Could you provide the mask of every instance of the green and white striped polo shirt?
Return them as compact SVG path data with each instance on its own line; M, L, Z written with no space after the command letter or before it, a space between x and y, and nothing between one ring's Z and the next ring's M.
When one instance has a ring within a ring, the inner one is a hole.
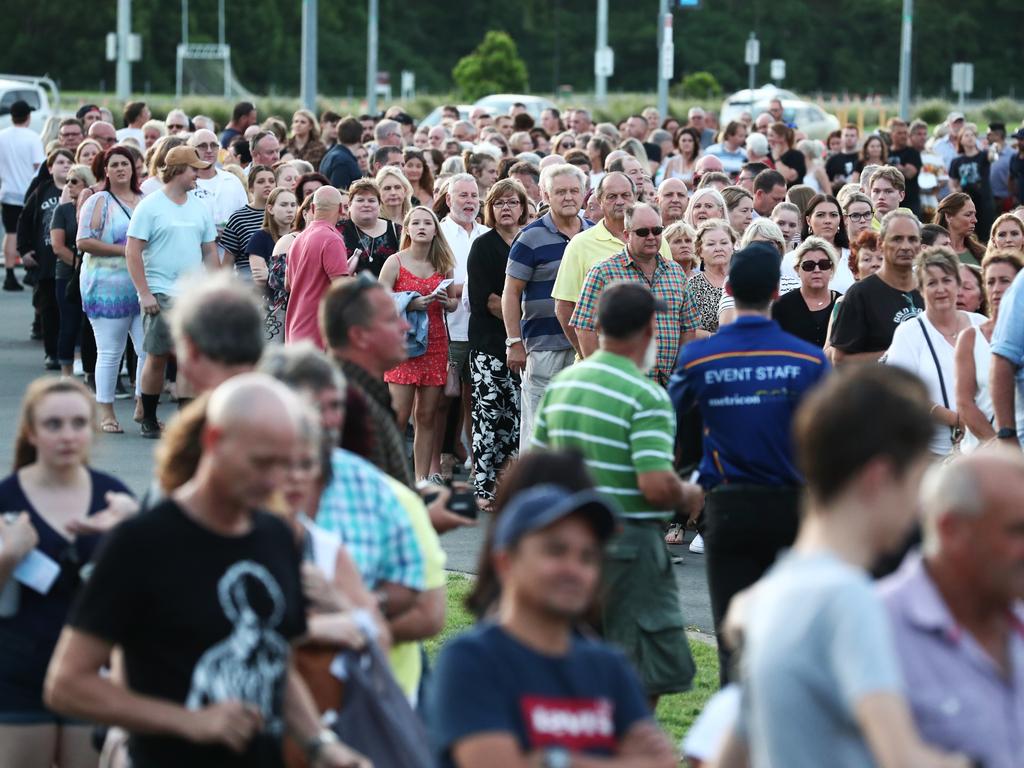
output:
M646 377L630 359L604 351L599 351L587 359L564 370L551 381L541 402L532 439L533 446L557 450L572 449L580 451L597 483L597 490L617 502L628 519L670 519L674 511L653 509L640 492L637 481L638 473L673 469L675 416L667 391Z

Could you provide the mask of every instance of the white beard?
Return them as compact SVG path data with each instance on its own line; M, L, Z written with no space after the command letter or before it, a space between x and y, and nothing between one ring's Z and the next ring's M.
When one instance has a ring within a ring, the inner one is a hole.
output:
M641 366L641 370L645 373L649 373L655 366L657 362L657 355L658 349L656 336L652 336L645 350Z

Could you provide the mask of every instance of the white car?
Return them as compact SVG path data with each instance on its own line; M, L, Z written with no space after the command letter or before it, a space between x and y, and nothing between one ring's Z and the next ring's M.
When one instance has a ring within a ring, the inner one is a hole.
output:
M737 120L744 111L749 112L755 120L760 113L767 111L770 103L773 99L780 99L783 107L783 122L795 126L810 138L825 141L831 132L840 128L838 118L821 109L818 105L801 99L792 92L769 85L752 91L745 89L737 92L726 98L722 105L718 123L723 129L731 120Z
M58 89L54 81L47 77L34 77L15 75L0 74L0 130L11 126L10 109L11 105L20 100L27 102L32 109L30 127L37 132L41 132L47 120L53 114L59 103Z
M482 106L487 108L495 115L507 115L511 106L516 103L521 103L525 106L528 113L535 121L539 122L542 111L549 108L557 108L555 104L546 98L522 94L492 94L476 101L473 106Z
M431 127L441 123L442 119L443 106L438 106L419 122L417 126L424 126ZM460 119L468 121L474 105L462 104L457 105L460 115Z

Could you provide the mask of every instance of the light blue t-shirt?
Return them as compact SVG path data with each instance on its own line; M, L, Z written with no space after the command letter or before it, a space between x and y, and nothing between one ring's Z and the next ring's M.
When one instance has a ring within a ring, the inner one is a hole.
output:
M1000 303L999 314L991 341L991 351L1009 361L1016 369L1016 384L1015 409L1018 433L1018 438L1024 447L1024 369L1024 271L1020 271L1016 276L1011 286L1003 296Z
M867 575L832 555L788 553L768 573L752 596L743 660L743 693L739 730L748 742L754 768L822 768L869 768L875 764L855 718L855 706L866 694L901 692L902 687L895 647L885 611Z
M147 241L142 254L146 278L151 293L177 296L179 278L202 267L202 244L215 242L217 232L208 207L190 194L182 205L173 202L161 189L145 197L135 209L127 232L128 236Z

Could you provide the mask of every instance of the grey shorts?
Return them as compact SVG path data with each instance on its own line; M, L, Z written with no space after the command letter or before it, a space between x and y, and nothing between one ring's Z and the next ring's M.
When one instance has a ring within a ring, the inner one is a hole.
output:
M463 384L471 384L470 365L470 346L468 341L449 341L449 363L456 364L458 368L460 379Z
M174 353L174 344L169 321L168 312L172 308L173 301L171 297L163 294L154 294L162 311L155 315L143 314L143 327L144 331L143 350L148 354L159 356L165 356Z

